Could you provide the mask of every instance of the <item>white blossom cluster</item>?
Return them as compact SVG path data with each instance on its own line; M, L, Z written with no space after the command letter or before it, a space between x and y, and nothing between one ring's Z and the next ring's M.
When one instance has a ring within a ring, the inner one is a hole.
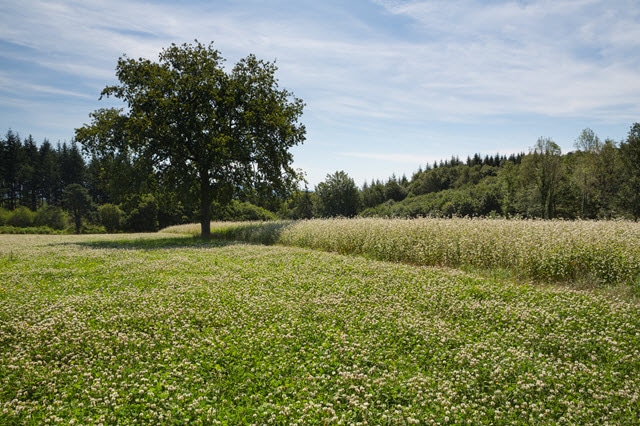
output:
M419 265L506 271L513 276L526 279L571 283L593 286L630 285L640 291L640 223L627 221L559 221L456 218L452 219L429 218L408 220L392 219L359 218L355 219L319 219L306 221L271 223L214 223L212 228L220 237L256 242L274 242L285 245L304 247L347 254L356 254L378 260L397 261ZM195 228L187 225L175 227L167 232L197 232Z
M391 424L638 424L640 420L640 318L636 303L592 292L520 283L452 269L416 266L298 248L218 242L203 243L188 237L161 234L105 236L0 236L0 424Z

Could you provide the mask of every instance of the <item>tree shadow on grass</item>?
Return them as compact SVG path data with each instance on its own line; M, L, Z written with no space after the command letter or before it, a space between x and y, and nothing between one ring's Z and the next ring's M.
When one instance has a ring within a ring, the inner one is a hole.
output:
M151 250L177 248L204 248L221 247L240 244L272 245L277 243L283 230L293 222L289 221L276 221L272 222L250 222L239 224L225 228L214 229L209 239L204 239L199 236L186 235L162 236L158 234L136 237L130 234L120 239L117 235L111 235L109 239L67 243L91 248L141 250Z
M241 242L233 241L207 239L203 239L199 237L186 236L177 236L175 237L149 238L141 238L108 240L96 241L76 242L71 244L92 248L101 249L138 250L160 250L177 248L210 248L223 247L238 244Z

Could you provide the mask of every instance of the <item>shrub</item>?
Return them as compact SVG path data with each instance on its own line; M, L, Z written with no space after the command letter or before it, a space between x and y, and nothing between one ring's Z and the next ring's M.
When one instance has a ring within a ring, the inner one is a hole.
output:
M217 221L237 221L241 222L246 221L268 221L275 220L277 217L273 212L247 202L241 202L233 199L230 203L223 207L216 203L213 204L213 218Z
M8 226L0 226L0 234L38 234L42 235L47 234L62 234L65 232L61 230L55 230L50 227L46 226L28 227L18 227Z
M137 195L126 201L123 206L126 213L125 225L126 229L135 232L154 232L158 230L158 205L154 196L150 194L144 194L142 195Z
M5 225L11 213L10 211L4 208L0 207L0 226Z
M122 224L123 218L123 213L121 209L117 206L109 203L102 205L98 208L98 212L100 219L101 224L103 225L108 233L112 233L120 229Z
M10 226L19 227L29 227L34 224L35 214L31 210L24 206L20 206L12 211L7 219L6 224Z
M34 223L37 226L46 226L56 230L61 230L66 229L69 225L69 219L67 213L61 208L56 206L45 205L36 211Z

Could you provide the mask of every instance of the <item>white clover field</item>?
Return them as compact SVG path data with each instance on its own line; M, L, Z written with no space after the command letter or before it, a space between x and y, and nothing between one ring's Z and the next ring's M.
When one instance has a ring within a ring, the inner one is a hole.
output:
M632 292L608 293L596 288L576 289L565 283L552 285L507 274L490 274L477 270L386 261L307 248L196 239L188 235L163 233L131 235L59 236L0 235L0 425L45 424L216 424L295 425L516 424L529 425L640 424L640 307ZM620 253L633 255L633 243L620 243ZM286 228L278 228L279 238L294 238ZM620 266L633 280L633 266ZM382 241L379 250L389 250L390 242ZM635 280L623 284L633 289Z

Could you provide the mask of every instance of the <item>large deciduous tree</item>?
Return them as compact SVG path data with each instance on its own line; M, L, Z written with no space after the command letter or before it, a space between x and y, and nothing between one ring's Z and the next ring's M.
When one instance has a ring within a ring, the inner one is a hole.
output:
M202 237L210 236L211 205L214 200L221 205L228 203L234 194L251 190L266 197L285 196L295 187L301 175L292 167L293 159L289 149L305 140L305 127L298 122L305 104L286 90L279 88L275 73L277 69L274 63L262 61L251 55L241 60L228 73L223 67L224 60L212 44L204 45L196 41L196 44L172 45L161 52L157 63L146 59L133 59L125 56L119 59L116 72L120 85L106 86L101 96L120 98L127 103L126 124L122 133L110 135L91 125L76 130L78 140L90 147L109 147L111 136L117 137L121 149L125 147L141 157L152 160L158 173L166 173L183 181L185 191L195 190L199 200Z

